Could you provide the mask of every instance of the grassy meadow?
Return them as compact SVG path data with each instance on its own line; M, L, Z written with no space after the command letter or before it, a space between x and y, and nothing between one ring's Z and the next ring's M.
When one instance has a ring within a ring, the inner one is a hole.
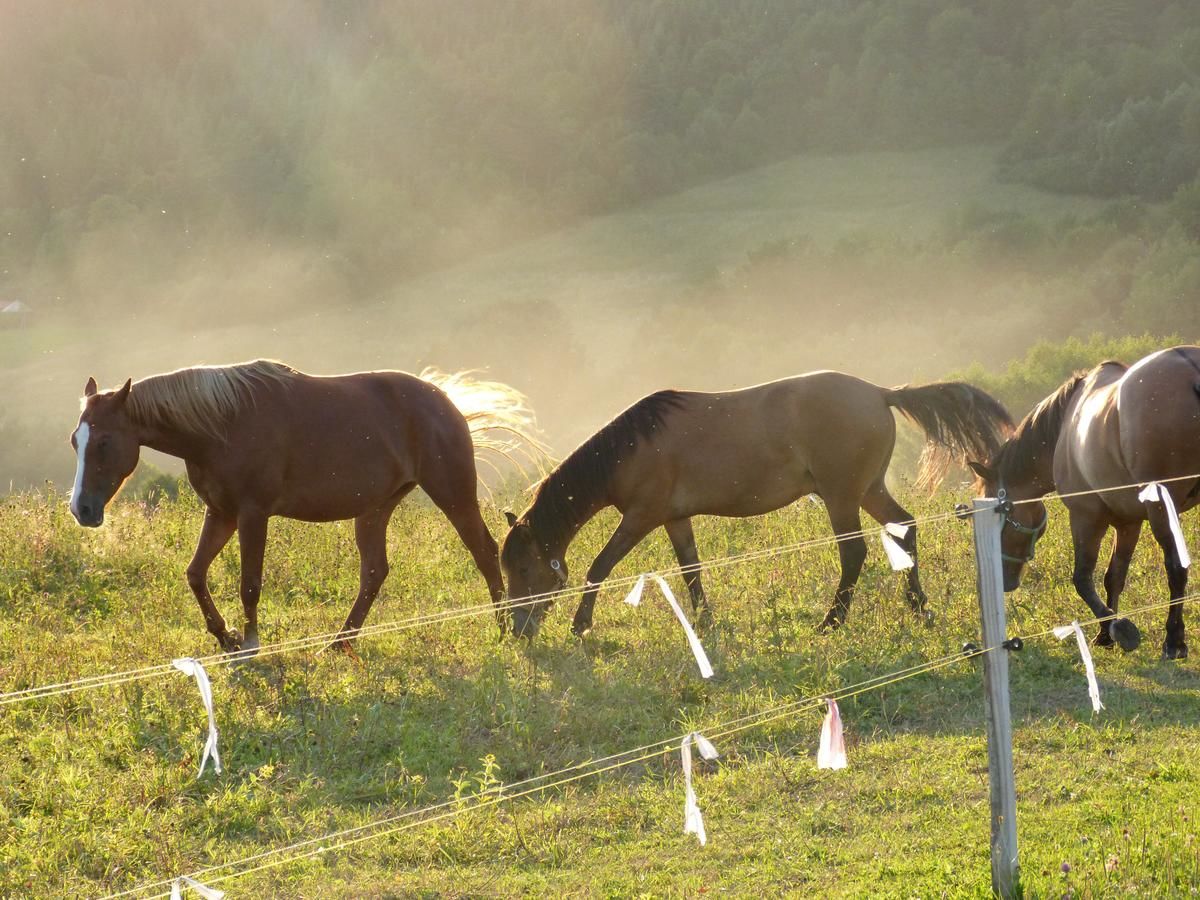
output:
M230 880L207 879L234 897L581 896L988 896L988 797L981 677L977 664L963 661L842 702L851 767L838 773L815 769L821 710L809 710L722 738L720 723L950 654L978 633L970 526L952 519L923 527L920 562L937 625L927 630L912 617L875 538L847 628L828 636L814 633L838 576L837 553L831 545L715 569L706 576L717 619L703 640L718 674L705 683L667 606L651 586L638 610L621 603L623 588L601 593L593 634L581 644L568 632L573 600L554 609L535 644L498 640L490 613L364 639L360 660L302 649L238 666L211 666L224 774L195 778L206 727L194 681L178 674L0 707L0 896L99 896L450 800L454 816ZM1137 653L1097 652L1104 713L1093 716L1075 643L1040 638L1011 660L1022 873L1029 896L1178 896L1199 890L1200 682L1195 662L1159 662L1163 612L1135 613L1165 596L1157 549L1143 540L1124 601L1146 636ZM202 515L188 490L172 502L118 502L100 531L76 528L62 498L18 493L0 502L0 692L215 651L183 578ZM351 528L273 520L261 613L264 644L337 629L356 589L357 563ZM393 569L370 624L487 601L482 582L441 514L415 499L396 513L389 542ZM473 811L470 798L482 790L662 740L693 729L712 735L722 758L701 765L694 783L710 838L706 848L682 832L684 792L677 743L648 759L539 795ZM1031 634L1088 614L1069 584L1070 551L1062 508L1056 506L1036 565L1010 603L1010 632ZM706 560L828 535L822 506L803 501L773 515L749 520L698 520L696 537ZM236 548L215 563L210 579L227 620L238 621ZM617 569L618 578L675 564L665 537L657 534ZM567 557L576 582L614 522L607 514L587 527ZM949 491L931 499L907 498L918 515L944 511L963 497ZM501 511L487 507L488 523L501 534ZM1194 547L1200 539L1194 515L1184 522Z

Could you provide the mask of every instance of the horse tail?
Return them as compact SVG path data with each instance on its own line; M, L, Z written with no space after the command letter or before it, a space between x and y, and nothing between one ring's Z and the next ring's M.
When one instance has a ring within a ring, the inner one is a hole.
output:
M496 466L485 454L493 454L503 457L523 472L530 463L541 476L548 468L549 450L541 438L534 413L523 393L504 383L476 378L471 371L448 373L432 368L426 368L419 374L420 378L443 391L466 420L476 452L476 459L496 471Z
M1003 405L981 389L962 382L937 382L918 386L900 386L884 392L885 401L924 431L928 442L921 456L917 482L918 487L931 491L942 481L950 462L963 463L970 459L990 460L1013 429L1013 421Z

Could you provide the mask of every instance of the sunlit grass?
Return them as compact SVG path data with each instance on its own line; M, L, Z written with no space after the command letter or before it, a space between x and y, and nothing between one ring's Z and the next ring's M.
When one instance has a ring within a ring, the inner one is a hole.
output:
M569 634L573 601L559 604L535 646L498 641L490 614L366 639L360 662L305 650L242 666L212 668L225 774L195 777L205 726L194 682L181 675L0 707L0 895L94 895L161 879L473 793L494 757L497 777L508 783L736 718L790 699L823 695L862 680L954 652L978 632L969 525L952 519L922 528L920 560L937 627L918 626L875 542L847 628L826 637L815 633L837 577L837 554L831 546L719 569L706 575L718 621L703 638L718 675L703 682L675 620L652 586L636 611L610 589L597 602L595 634L582 645ZM710 840L704 850L682 832L682 792L676 747L634 766L550 792L220 884L236 896L359 897L544 893L609 896L715 893L919 896L988 894L988 797L980 674L966 661L844 702L852 767L841 773L818 772L813 764L821 713L815 709L717 742L723 758L696 779ZM1092 717L1074 642L1037 641L1013 658L1012 689L1023 874L1032 895L1176 894L1200 887L1200 857L1194 843L1200 757L1200 682L1193 663L1159 663L1163 614L1140 616L1146 642L1135 654L1097 653L1105 713ZM121 503L101 531L77 529L62 502L17 495L0 504L0 691L215 651L183 578L202 513L187 491L156 509ZM351 528L273 521L261 618L265 642L337 629L354 594L357 564ZM413 501L398 512L389 537L393 570L370 623L487 602L483 583L443 517ZM1032 633L1088 614L1070 586L1065 518L1057 508L1034 571L1010 604L1010 631ZM804 501L774 515L752 520L699 520L696 534L705 560L828 534L823 507ZM1157 549L1143 545L1124 604L1134 610L1165 597ZM238 621L236 552L230 550L212 567L213 590L229 621ZM617 570L618 576L674 565L666 537L654 535ZM586 529L567 557L571 572L583 572L614 522L606 515ZM920 513L944 511L958 496L905 500ZM502 516L489 507L488 524L500 535Z

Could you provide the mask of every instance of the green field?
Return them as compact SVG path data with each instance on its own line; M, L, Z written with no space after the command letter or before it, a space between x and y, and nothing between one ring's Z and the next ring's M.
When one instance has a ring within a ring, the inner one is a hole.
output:
M674 617L652 587L637 611L622 604L620 587L601 594L594 633L582 644L569 635L570 602L554 610L535 645L498 641L490 614L364 639L360 661L302 650L239 666L211 667L225 773L195 778L205 730L195 684L180 674L0 707L0 896L100 896L451 800L450 817L220 883L232 896L361 897L556 894L572 896L986 896L988 892L988 797L980 670L966 660L842 702L851 766L843 772L818 772L814 761L822 712L812 709L720 738L721 723L953 653L978 631L969 525L952 519L923 528L922 573L938 621L929 631L914 621L875 541L847 628L826 637L814 633L836 579L837 555L830 545L713 570L707 577L717 623L703 639L718 674L702 682ZM1124 602L1145 631L1144 647L1129 656L1101 650L1096 659L1105 711L1093 717L1074 642L1032 641L1011 662L1023 885L1031 896L1178 896L1199 890L1200 684L1195 662L1159 662L1163 613L1135 611L1165 596L1157 549L1143 543ZM215 651L182 576L201 520L197 501L185 496L154 508L119 502L101 531L77 529L60 498L14 495L0 505L0 692ZM339 626L354 592L357 567L350 528L276 521L270 539L262 614L264 643L327 632ZM392 574L369 622L380 623L487 601L481 581L441 515L413 501L398 513L391 530ZM693 728L713 736L722 757L695 778L710 841L704 849L682 831L683 786L676 745L637 763L532 797L472 811L478 791L667 739ZM1010 603L1010 632L1031 634L1088 614L1070 586L1065 518L1057 505L1035 568ZM828 535L822 507L805 501L763 519L698 521L700 553L707 560ZM214 593L230 621L236 621L236 552L226 552L213 568ZM674 564L666 540L657 535L617 569L617 577ZM613 521L606 515L586 529L567 557L572 572L583 572ZM944 493L931 500L908 498L919 514L940 513L962 497ZM1199 546L1195 516L1188 519L1188 540ZM487 509L488 522L500 533L500 512Z

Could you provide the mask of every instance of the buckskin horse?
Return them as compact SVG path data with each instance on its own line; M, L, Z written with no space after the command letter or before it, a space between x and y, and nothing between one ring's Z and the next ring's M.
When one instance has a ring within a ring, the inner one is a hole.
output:
M1164 503L1140 501L1138 487L1110 490L1104 488L1160 481L1180 513L1200 503L1200 480L1166 481L1200 473L1200 347L1180 346L1156 352L1129 366L1111 360L1071 377L1026 416L1009 440L985 463L971 463L984 493L1014 502L1002 532L1004 590L1015 590L1048 520L1042 497L1053 491L1068 495L1082 490L1101 492L1065 497L1074 549L1073 586L1097 618L1102 619L1095 644L1131 651L1139 645L1141 636L1134 622L1116 615L1132 557L1145 520L1162 550L1170 594L1162 658L1179 660L1188 656L1181 599L1186 591L1188 569L1181 564ZM1117 535L1104 580L1107 603L1099 597L1093 578L1104 536L1111 526Z
M814 492L824 501L834 531L840 538L841 579L822 628L835 628L844 621L867 551L861 532L860 507L881 523L909 524L902 546L916 560L916 529L910 514L890 495L884 480L896 439L894 408L921 427L931 443L960 458L997 448L1012 424L1006 411L985 392L959 381L886 389L847 374L825 370L724 393L663 390L639 400L589 438L541 482L531 505L519 518L510 513L500 561L508 581L515 634L535 635L549 602L543 595L563 589L568 581L564 553L580 528L602 509L615 505L623 518L587 572L587 583L572 626L580 637L591 628L596 592L617 563L656 527L665 528L683 572L693 606L705 623L712 615L701 581L691 518L697 515L744 517L767 513ZM915 565L908 573L906 596L911 607L927 619L926 600ZM932 487L945 469L945 454L926 453L919 481Z
M200 537L186 576L208 628L226 652L252 653L259 645L257 615L269 518L277 516L316 522L353 519L360 560L360 588L335 645L348 651L387 575L386 528L395 507L418 485L451 521L486 581L494 603L502 602L504 589L496 545L481 516L477 500L476 449L511 450L513 443L498 432L533 443L532 419L521 394L502 384L428 371L418 376L390 370L326 377L311 376L274 361L259 360L230 366L188 368L127 383L118 390L99 392L94 378L86 383L79 422L70 439L78 460L69 509L82 526L99 527L107 504L134 469L143 445L183 459L189 480L206 506ZM245 634L229 629L213 601L207 582L208 567L236 531L239 537Z

